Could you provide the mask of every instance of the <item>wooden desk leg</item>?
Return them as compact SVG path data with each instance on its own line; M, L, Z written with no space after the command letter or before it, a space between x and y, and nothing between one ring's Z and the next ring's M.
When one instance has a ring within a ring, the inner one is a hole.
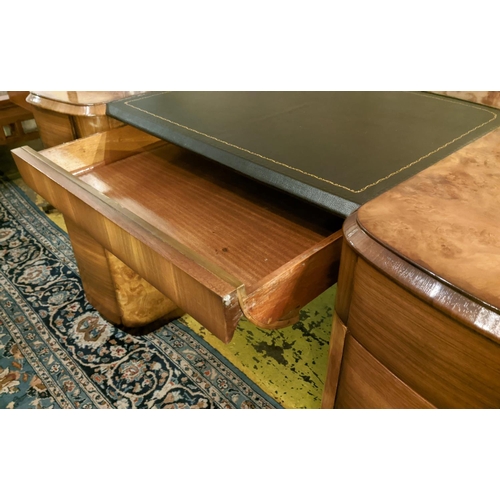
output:
M321 407L324 409L330 409L334 407L337 388L343 354L345 338L347 332L347 328L339 317L334 311L331 339L330 342L327 373Z
M157 320L161 320L166 322L181 316L183 312L178 306L149 283L142 278L114 255L106 250L105 252L115 289L117 301L121 312L122 324L128 327L137 327L149 324Z
M182 315L182 311L174 303L98 243L87 233L69 219L65 219L66 224L73 248L83 286L87 299L105 319L117 325L133 328L147 325L159 319L166 321Z

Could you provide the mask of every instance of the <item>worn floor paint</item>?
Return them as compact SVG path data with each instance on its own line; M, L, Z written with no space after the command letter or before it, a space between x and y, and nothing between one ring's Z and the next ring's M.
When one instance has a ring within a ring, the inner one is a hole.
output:
M271 396L286 408L319 408L325 379L334 300L336 289L336 284L313 301L301 311L299 324L279 330L262 330L245 319L241 319L232 341L228 344L224 344L188 315L182 316L181 321L201 336Z
M336 289L336 285L318 297L300 312L300 322L290 327L279 330L262 330L245 319L241 320L231 343L226 345L220 341L190 316L185 315L179 320L197 333L229 360L246 375L259 385L263 390L286 408L319 408L325 378L332 317L332 310ZM61 229L66 230L62 214L49 205L45 200L26 186L15 169L10 165L7 175L28 194L28 195ZM1 166L5 173L5 162Z

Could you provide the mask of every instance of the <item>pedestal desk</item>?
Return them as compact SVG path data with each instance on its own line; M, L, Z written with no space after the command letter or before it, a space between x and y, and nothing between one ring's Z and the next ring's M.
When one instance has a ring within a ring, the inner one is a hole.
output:
M344 225L344 242L330 351L329 367L322 407L353 408L500 408L500 131L496 130L472 143L360 208Z
M27 147L13 151L24 180L65 214L73 244L87 252L78 260L86 293L103 316L113 319L116 308L115 285L109 271L111 254L227 343L242 313L262 328L277 328L296 322L300 308L336 282L342 245L344 254L337 303L331 362L323 406L332 406L336 394L342 394L353 340L370 353L354 336L334 334L350 330L349 319L337 313L351 301L349 234L343 242L341 227L344 219L369 202L434 164L456 157L470 143L476 144L484 136L493 138L500 119L494 109L427 93L374 92L334 93L284 92L152 92L106 103L107 115L128 125L36 153ZM412 388L421 406L440 405Z

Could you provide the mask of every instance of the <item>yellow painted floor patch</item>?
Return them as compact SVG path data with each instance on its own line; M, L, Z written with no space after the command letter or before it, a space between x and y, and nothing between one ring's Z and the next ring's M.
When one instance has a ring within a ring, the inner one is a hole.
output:
M262 330L245 319L241 319L232 341L225 345L191 317L186 315L180 319L183 323L201 336L213 347L262 388L267 393L286 408L319 408L325 379L328 354L328 346L331 332L332 312L336 289L336 285L318 297L300 312L300 322L290 327L278 330Z

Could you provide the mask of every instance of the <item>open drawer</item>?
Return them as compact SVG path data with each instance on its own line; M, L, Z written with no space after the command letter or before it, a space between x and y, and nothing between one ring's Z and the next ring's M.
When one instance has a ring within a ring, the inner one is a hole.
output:
M24 181L62 212L69 223L78 228L119 259L225 342L230 341L242 313L259 327L280 328L295 322L302 307L336 282L340 256L342 219L279 191L261 184L217 163L128 126L124 126L36 153L28 146L12 151Z

